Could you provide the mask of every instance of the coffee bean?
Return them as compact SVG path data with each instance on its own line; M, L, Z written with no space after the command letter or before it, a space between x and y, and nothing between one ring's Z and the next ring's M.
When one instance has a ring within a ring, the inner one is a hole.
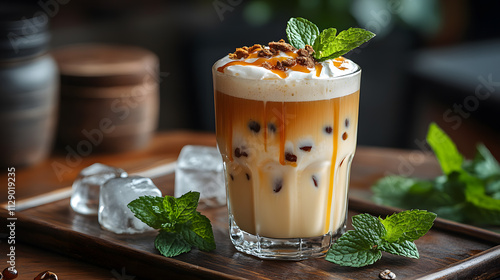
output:
M256 133L258 133L260 131L260 127L261 128L259 123L255 121L251 120L253 121L249 121L248 126L250 130Z
M327 126L326 128L325 126L325 131L327 134L331 134L333 132L333 128L331 126Z
M236 148L235 151L235 157L240 158L241 156L246 157L248 157L248 155L245 151L241 151L240 148Z
M347 132L344 132L342 136L342 139L345 141L348 137L348 136Z
M317 179L315 175L313 175L312 178L313 182L315 187L318 187L318 183Z
M300 149L300 150L308 152L312 149L312 146L303 146L298 148Z
M285 152L285 160L291 162L296 162L297 160L297 156L291 153L287 152L286 154Z
M277 193L282 189L283 185L283 181L281 179L276 181L275 182L273 187L273 191L276 193Z
M385 270L381 272L380 271L379 277L380 279L384 279L385 280L385 279L390 280L396 279L396 277L395 273L394 273L388 269Z
M275 133L277 130L276 125L273 123L268 123L268 130L273 133Z
M35 280L58 280L58 278L56 274L50 271L46 271L42 272L33 279Z
M349 127L349 120L347 117L345 120L345 124L346 128Z
M16 279L18 277L18 273L16 269L13 267L7 267L2 271L3 279L8 280Z

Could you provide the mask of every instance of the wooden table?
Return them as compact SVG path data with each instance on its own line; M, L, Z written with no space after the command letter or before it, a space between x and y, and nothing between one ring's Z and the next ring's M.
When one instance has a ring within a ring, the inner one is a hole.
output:
M18 215L29 221L29 226L23 226L21 218L16 238L16 266L21 276L17 279L33 279L40 271L49 270L56 272L60 279L133 279L149 279L137 273L141 268L131 268L136 274L129 273L128 267L118 265L110 259L110 263L102 262L101 253L105 256L107 252L99 252L101 247L103 251L113 249L114 243L107 243L108 233L99 233L91 239L96 241L96 258L90 258L81 248L88 245L80 240L86 240L84 234L76 234L70 237L63 235L72 230L64 231L61 236L56 230L61 222L50 215L51 207L59 212L54 212L54 216L66 213L73 218L74 214L69 210L60 211L62 203L64 209L69 209L67 198L42 207L20 211ZM129 173L147 169L176 159L182 147L187 144L215 146L215 138L213 134L189 132L157 133L150 145L143 150L117 154L100 154L80 157L66 153L57 153L45 161L35 166L23 169L16 169L16 201L20 203L32 197L52 192L56 194L69 186L82 168L98 162L123 168ZM414 266L423 265L417 271L426 271L425 265L431 263L435 265L429 269L448 277L456 273L465 277L475 275L480 271L483 275L475 279L490 279L495 276L500 276L500 261L500 235L488 231L440 220L436 230L456 234L449 240L441 240L460 247L463 240L471 240L469 246L479 246L475 249L464 249L460 256L447 257L444 252L438 252L433 256L414 261L410 261L385 255L383 264L402 269L406 266ZM439 166L433 156L417 151L406 151L389 149L358 147L352 169L350 196L350 204L357 209L366 209L376 215L383 215L392 209L375 207L365 200L369 197L369 186L379 178L391 174L397 174L422 177L433 177L440 173ZM158 279L163 279L178 267L177 275L182 275L188 268L197 271L187 278L242 279L241 275L229 277L239 269L245 270L245 263L251 264L250 270L255 270L255 278L264 279L259 270L269 268L269 279L282 278L290 279L291 275L274 274L290 264L285 262L262 261L236 252L222 235L227 234L221 230L225 225L219 225L220 221L211 221L217 229L216 243L219 239L225 242L220 250L232 256L227 270L213 263L207 267L196 263L198 257L211 258L215 255L192 252L174 260L173 270L158 268ZM294 262L294 267L300 267L307 276L308 270L319 278L332 277L321 267L328 267L327 271L344 275L339 279L349 279L354 272L364 279L378 279L374 274L362 269L354 270L339 267L322 260ZM158 185L164 186L164 194L173 194L173 174L153 180ZM152 256L151 263L165 261L166 259L154 253L145 256ZM117 260L131 252L127 249L118 248ZM226 210L222 208L208 213L209 218L215 217ZM2 252L8 252L9 247L2 238L0 245ZM7 174L4 170L0 175L0 182L7 182ZM8 201L4 190L0 197L0 204ZM77 222L73 221L75 228L85 225L89 221ZM137 265L148 265L148 259L137 260ZM2 253L0 260L6 267L6 254ZM0 231L4 239L7 233L3 224ZM429 238L444 238L440 234L431 234ZM4 223L7 216L3 210L1 219ZM48 240L50 232L54 233L54 240ZM317 274L320 267L325 275ZM43 236L43 240L39 242L37 236ZM435 269L438 263L444 268ZM104 237L103 241L99 241L99 237ZM454 265L462 263L466 265Z

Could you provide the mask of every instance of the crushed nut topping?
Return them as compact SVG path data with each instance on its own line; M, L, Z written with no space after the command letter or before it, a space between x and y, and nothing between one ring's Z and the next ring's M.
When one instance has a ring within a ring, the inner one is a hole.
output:
M267 61L263 62L261 66L270 70L280 70L285 71L289 68L298 64L309 68L313 68L317 62L312 55L314 52L312 46L308 45L301 49L297 49L282 39L277 42L269 42L267 47L257 44L256 44L251 47L246 47L237 48L234 53L229 53L229 58L234 59L248 58L252 53L256 53L256 57L271 58L280 54L280 52L293 52L297 54L296 58L291 57L284 60L278 60L274 62Z
M247 58L249 54L248 52L248 48L246 47L242 47L244 48L237 48L235 52L230 54L229 53L229 58L234 59Z
M297 49L291 45L287 43L282 39L277 42L269 42L268 44L270 49L274 49L277 51L284 51L282 52L294 51Z
M301 57L297 57L297 60L296 58L298 64L305 66L309 68L310 68L314 67L315 63L314 59L311 57L299 56Z

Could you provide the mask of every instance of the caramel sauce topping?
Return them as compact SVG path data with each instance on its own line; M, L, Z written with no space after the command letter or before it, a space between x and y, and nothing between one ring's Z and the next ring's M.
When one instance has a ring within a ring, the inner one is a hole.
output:
M314 59L312 55L314 51L311 46L307 46L304 48L298 50L283 40L278 41L280 42L269 42L269 48L265 48L257 44L251 47L247 47L237 48L235 52L228 55L232 59L239 59L234 61L229 62L222 66L217 68L218 71L223 73L225 68L233 65L252 66L263 67L278 75L281 78L287 78L287 70L309 73L314 68L316 72L316 77L320 76L323 66ZM348 69L341 65L345 62L345 58L339 57L333 61L335 67L341 70ZM280 57L278 56L280 52L284 52L289 57ZM251 62L247 60L252 60Z
M229 58L239 60L230 62L216 69L220 72L223 72L226 67L233 65L247 65L261 67L268 69L282 78L287 78L287 70L297 71L307 73L311 72L310 68L314 68L317 63L312 56L314 52L311 46L307 46L304 48L298 50L291 45L286 43L283 39L277 42L270 42L267 48L257 44L251 47L247 47L237 48L235 52L229 54ZM289 57L279 57L280 52L284 52ZM254 60L251 62L247 61L249 60Z
M275 57L267 58L263 57L259 58L258 57L256 52L249 54L248 59L253 59L258 58L252 62L245 61L245 60L241 61L239 60L230 62L216 69L220 72L224 72L224 68L234 65L242 65L247 66L245 65L258 66L263 67L263 63L266 62L272 65L276 65L278 61L282 62L288 59L288 57ZM293 71L297 71L307 73L311 72L307 67L299 64L296 64L292 66L287 68ZM274 73L282 78L286 78L287 76L286 70L276 69L269 69ZM285 53L293 58L297 58L297 53L291 52L287 52ZM319 64L319 68L321 71L321 65ZM315 68L318 69L318 67Z

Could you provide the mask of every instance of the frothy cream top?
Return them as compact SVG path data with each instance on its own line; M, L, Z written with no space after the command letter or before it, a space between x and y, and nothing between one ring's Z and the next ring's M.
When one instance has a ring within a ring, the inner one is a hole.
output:
M300 65L292 67L287 67L283 70L269 69L261 66L266 58L251 56L247 58L233 59L227 55L215 63L212 69L213 73L215 90L237 97L256 100L271 101L307 101L331 99L351 94L359 90L361 70L358 65L348 59L341 57L317 63L314 67L307 67ZM275 61L293 57L289 53L281 52L277 55L272 57Z
M243 78L264 80L262 79L327 79L344 75L355 72L359 67L353 61L341 57L336 59L328 60L319 63L320 67L307 68L308 72L292 70L291 68L284 71L284 75L281 75L272 70L265 68L259 65L250 65L261 58L235 59L230 59L228 54L226 56L216 62L214 67L227 74ZM293 58L282 51L280 54L274 57ZM230 65L235 62L245 62L250 64L236 64Z

